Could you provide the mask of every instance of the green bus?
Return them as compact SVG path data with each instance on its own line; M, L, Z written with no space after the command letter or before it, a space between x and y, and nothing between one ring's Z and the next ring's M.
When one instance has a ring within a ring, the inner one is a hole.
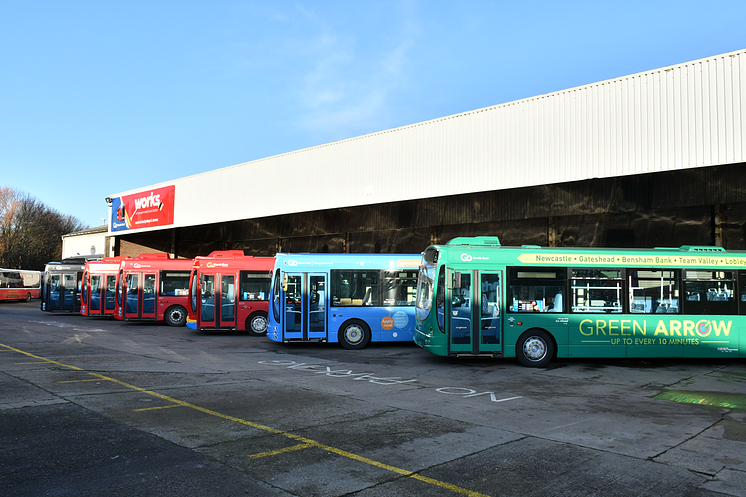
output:
M427 351L440 356L472 356L514 357L525 366L544 367L554 358L661 358L665 357L746 358L746 313L746 252L726 251L719 247L695 247L639 249L577 248L551 248L529 245L517 247L501 246L497 237L459 237L443 245L431 245L424 251L419 273L416 309L415 342Z

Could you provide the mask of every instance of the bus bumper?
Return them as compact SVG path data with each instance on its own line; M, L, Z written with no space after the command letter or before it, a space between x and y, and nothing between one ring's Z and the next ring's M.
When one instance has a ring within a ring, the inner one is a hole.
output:
M447 355L445 344L445 339L444 337L442 343L438 343L433 340L434 337L423 332L419 329L415 327L414 336L414 342L423 349L435 355L443 356Z

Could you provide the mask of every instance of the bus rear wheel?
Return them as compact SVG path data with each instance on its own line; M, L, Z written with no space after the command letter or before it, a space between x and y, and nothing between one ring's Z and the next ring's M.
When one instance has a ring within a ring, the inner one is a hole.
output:
M248 317L246 323L246 329L249 335L254 336L265 336L267 332L268 320L266 312L256 312Z
M179 305L170 307L164 314L164 319L168 325L176 327L182 326L186 325L187 313L186 309Z
M30 302L32 298L30 293L27 293L25 300L26 302Z
M539 368L544 367L550 362L554 355L554 342L548 333L542 330L535 329L529 330L523 333L516 344L516 356L520 364L529 367L535 367Z
M362 349L367 346L371 338L371 333L369 328L364 322L357 320L350 320L342 325L339 331L338 339L340 344L345 348L349 350L357 350Z

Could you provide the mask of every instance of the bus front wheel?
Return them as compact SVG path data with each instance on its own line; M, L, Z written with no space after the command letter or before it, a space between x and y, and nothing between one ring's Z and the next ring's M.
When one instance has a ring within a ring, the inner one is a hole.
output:
M165 313L164 318L168 325L177 327L186 325L187 313L186 309L179 305L171 306Z
M351 320L343 324L343 325L340 329L338 338L341 345L345 348L351 350L356 350L363 349L370 342L371 334L369 327L364 322L357 320Z
M30 293L27 293L25 300L26 302L30 302L32 298Z
M248 317L246 323L246 329L249 335L254 336L262 336L266 335L268 323L267 313L263 312L256 312Z
M528 367L544 367L552 360L554 353L554 342L548 333L542 330L533 329L535 330L529 330L523 333L516 344L516 357L521 364Z

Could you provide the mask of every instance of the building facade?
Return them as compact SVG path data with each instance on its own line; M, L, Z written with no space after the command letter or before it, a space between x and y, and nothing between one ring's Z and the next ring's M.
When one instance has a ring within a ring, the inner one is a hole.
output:
M498 235L504 244L643 247L693 245L713 245L746 249L743 221L746 210L746 49L650 71L275 156L110 196L110 230L116 255L134 255L146 251L162 251L186 258L219 249L241 249L252 255L272 255L277 252L421 252L429 243L442 243L461 235ZM222 205L207 209L200 198L219 190Z
M73 233L67 234L62 236L62 259L77 257L94 256L103 257L110 254L108 227L107 225L97 227L88 229Z

